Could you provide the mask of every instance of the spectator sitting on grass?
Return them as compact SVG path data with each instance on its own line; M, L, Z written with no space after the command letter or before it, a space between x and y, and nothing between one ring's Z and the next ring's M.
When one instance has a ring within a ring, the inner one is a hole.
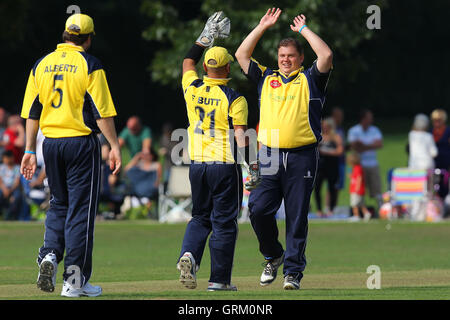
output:
M6 214L4 218L6 220L16 220L18 217L22 202L22 195L20 187L20 167L14 163L14 155L12 151L8 150L3 153L2 158L3 163L0 166L0 202L2 208L7 207Z
M429 121L428 117L424 114L419 114L415 117L412 129L409 134L408 138L409 150L409 158L408 167L412 169L422 169L426 170L434 168L434 160L433 158L437 156L438 151L432 135L431 133L427 132L429 125Z
M145 152L140 152L135 155L127 165L124 170L126 177L130 180L131 192L134 196L141 198L156 199L158 194L158 190L162 174L162 167L158 160L158 155L153 149L149 149ZM150 207L151 203L148 203L148 207Z
M127 146L129 150L131 158L133 157L139 152L145 152L145 150L149 150L151 148L152 140L151 131L149 127L142 125L140 118L136 116L133 116L128 119L126 127L122 130L118 138L119 144L122 149L125 146Z
M348 163L352 168L352 172L350 178L350 204L352 212L352 216L349 221L360 221L360 210L362 210L365 220L370 220L371 215L364 203L365 188L364 181L363 169L360 162L360 158L359 154L355 152L351 152L347 157Z

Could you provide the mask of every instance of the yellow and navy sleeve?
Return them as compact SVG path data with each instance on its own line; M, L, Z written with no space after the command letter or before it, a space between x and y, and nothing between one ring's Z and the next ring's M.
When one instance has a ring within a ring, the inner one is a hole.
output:
M251 58L250 61L248 72L246 75L251 81L257 84L259 84L264 78L267 74L271 72L271 70L257 62L255 59Z
M95 119L113 117L117 115L117 113L113 103L103 67L100 61L96 58L87 54L82 53L88 64L88 83L86 91L85 102L90 104L92 113Z
M194 81L199 80L199 78L196 71L192 70L189 70L183 74L182 81L183 94L185 94L187 89Z
M230 106L229 116L232 118L232 124L235 125L247 125L248 111L248 106L247 101L244 96L240 96L234 100Z
M23 103L22 107L21 116L22 118L27 119L39 120L42 112L43 106L39 99L39 91L36 85L35 73L37 67L44 57L43 57L37 61L30 72L27 84Z
M317 65L317 60L316 60L311 67L307 70L305 74L307 77L309 76L317 88L320 92L320 93L325 94L328 82L331 72L332 69L325 73L322 73L318 70Z

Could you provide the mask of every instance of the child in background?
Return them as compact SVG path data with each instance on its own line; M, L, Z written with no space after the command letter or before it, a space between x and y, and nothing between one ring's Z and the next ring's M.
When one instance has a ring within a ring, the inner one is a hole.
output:
M352 151L347 158L350 166L352 166L352 172L350 178L350 204L352 211L352 217L348 220L353 221L358 221L361 219L359 214L360 208L362 211L364 216L364 220L370 220L371 215L364 203L364 199L365 191L363 170L360 161L360 155Z
M20 187L20 170L19 166L14 163L14 155L12 151L7 150L3 153L2 158L3 162L0 166L0 207L7 207L7 211L4 220L15 220L18 218L19 212L21 208L22 199L22 195Z

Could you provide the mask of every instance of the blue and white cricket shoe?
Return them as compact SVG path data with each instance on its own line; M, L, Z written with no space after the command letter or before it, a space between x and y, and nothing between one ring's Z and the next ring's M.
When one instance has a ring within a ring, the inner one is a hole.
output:
M264 269L261 275L260 280L260 285L262 286L266 286L270 284L276 279L277 275L277 271L279 267L283 264L284 260L284 252L279 258L271 259L265 261L264 265Z
M77 297L96 297L101 295L102 293L102 288L99 286L93 286L88 282L81 288L76 288L72 286L69 282L64 281L64 284L62 289L61 296L74 298Z
M196 273L198 269L193 256L191 252L185 252L177 264L177 268L180 272L180 276L179 280L183 286L189 289L193 289L197 288Z
M57 268L57 261L55 253L49 253L44 257L39 266L39 272L37 280L37 287L41 290L47 292L53 292L55 287L56 282Z

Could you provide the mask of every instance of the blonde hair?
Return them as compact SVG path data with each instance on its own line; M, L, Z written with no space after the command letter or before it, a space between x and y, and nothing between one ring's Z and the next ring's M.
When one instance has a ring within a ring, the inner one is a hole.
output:
M435 109L431 114L431 118L432 120L439 119L444 121L445 123L447 120L447 114L445 110L441 109Z
M333 136L334 136L336 127L334 119L332 117L328 117L322 120L324 125L325 124L329 126L330 130L330 134Z

